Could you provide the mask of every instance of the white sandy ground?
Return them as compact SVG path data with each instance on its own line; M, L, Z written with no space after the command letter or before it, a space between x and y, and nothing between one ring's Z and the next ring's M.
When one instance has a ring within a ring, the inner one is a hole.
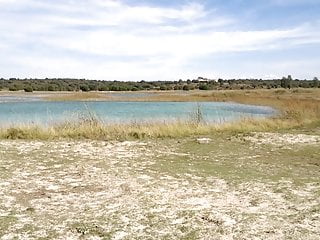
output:
M298 185L286 180L271 182L249 181L237 184L232 184L223 179L212 176L204 177L189 173L172 175L154 168L155 159L161 157L165 158L174 155L183 157L185 153L174 152L176 150L157 146L152 142L142 142L64 141L43 142L39 141L4 141L0 142L0 239L174 239L320 239L320 202L319 198L320 184L315 182ZM275 134L267 135L272 143L284 141ZM255 138L251 136L248 140L255 142L258 138L260 144L264 143L259 136ZM290 143L294 144L302 142L290 137ZM319 141L312 138L307 141L312 143Z
M258 132L245 137L245 141L246 140L253 142L257 144L263 144L282 145L303 144L315 144L320 143L320 136L318 135L297 134L291 134L271 133L258 133Z

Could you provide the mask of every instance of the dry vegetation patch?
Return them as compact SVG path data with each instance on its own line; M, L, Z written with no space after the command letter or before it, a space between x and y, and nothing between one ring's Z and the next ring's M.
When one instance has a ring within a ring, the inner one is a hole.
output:
M165 239L252 239L316 239L320 234L319 184L316 176L319 172L315 165L311 167L299 165L300 160L290 159L291 151L279 153L279 147L275 146L271 149L264 144L257 145L217 135L209 144L198 144L195 139L111 142L99 141L17 141L2 140L0 144L0 239L7 239ZM316 155L309 154L310 161L319 162L320 160ZM320 145L316 141L309 150L316 151ZM283 171L277 179L272 176L277 171ZM304 151L304 146L298 151ZM299 152L294 155L304 154Z

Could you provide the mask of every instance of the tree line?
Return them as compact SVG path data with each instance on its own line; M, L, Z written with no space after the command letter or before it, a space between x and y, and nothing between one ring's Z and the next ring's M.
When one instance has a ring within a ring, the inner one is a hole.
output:
M320 88L318 77L308 80L293 79L290 75L281 79L266 80L260 79L209 79L201 77L191 80L164 81L146 81L142 80L137 82L127 81L112 81L94 80L78 79L62 78L28 79L10 78L8 79L0 78L0 90L19 91L23 90L27 92L40 91L81 91L85 92L92 91L126 91L157 90L161 91L166 90L184 90L186 91L199 89L200 90L215 90L238 89L263 89L286 88Z

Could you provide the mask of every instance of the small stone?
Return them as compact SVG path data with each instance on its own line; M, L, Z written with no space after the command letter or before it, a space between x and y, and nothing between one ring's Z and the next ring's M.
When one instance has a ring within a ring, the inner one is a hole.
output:
M198 138L197 141L199 144L209 144L210 143L212 139L208 138Z

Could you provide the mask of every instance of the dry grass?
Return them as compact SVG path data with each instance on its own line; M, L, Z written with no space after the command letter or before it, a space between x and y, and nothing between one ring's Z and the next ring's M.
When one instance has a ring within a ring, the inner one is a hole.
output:
M111 142L99 141L16 141L2 140L0 146L0 239L187 239L239 239L285 239L298 240L317 239L320 234L319 201L320 194L319 175L320 158L319 153L320 142L311 143L297 135L289 136L284 134L266 135L240 135L229 138L218 136L208 144L196 144L193 138L138 141ZM277 140L276 144L260 143L260 139Z
M140 100L149 101L153 100L158 101L164 100L169 101L232 101L242 103L260 105L269 105L279 110L281 114L276 117L265 119L244 119L234 122L222 124L206 124L195 121L191 122L182 122L180 121L168 123L152 123L148 122L142 123L120 124L114 124L106 125L90 114L88 118L84 118L77 122L68 122L50 127L30 126L19 126L0 129L0 138L15 139L56 139L61 138L84 139L101 139L105 140L118 139L165 138L170 138L183 137L195 135L209 135L219 132L231 132L276 131L287 129L304 127L305 128L312 128L320 126L320 89L300 90L301 89L287 90L280 89L280 90L225 91L195 92L190 92L190 94L176 94L168 92L163 94L158 94L148 98L141 98ZM77 97L81 96L85 99L100 96L95 93L78 93ZM71 99L75 95L71 95L67 98Z
M130 139L155 138L176 137L180 137L213 133L217 129L216 126L210 125L196 125L188 123L179 122L173 123L151 123L129 124L118 124L106 125L101 123L87 122L75 122L73 123L67 123L54 126L48 128L37 126L19 126L0 130L0 138L11 139L40 139L44 140L64 138L79 139L93 139L108 140L115 139L119 140Z
M264 121L264 124L273 125L280 127L287 126L298 127L296 126L316 125L320 125L320 89L298 89L288 90L281 89L277 90L265 90L237 91L226 91L197 94L195 95L211 101L232 101L245 104L264 105L271 106L279 110L281 113L280 117Z
M211 135L221 132L241 133L257 131L274 131L288 129L295 127L304 126L299 121L288 119L266 119L262 120L244 119L243 120L231 123L219 124L197 124L186 122L162 123L117 124L107 125L100 123L78 122L62 124L50 127L30 126L19 126L0 130L0 138L9 139L40 139L45 140L65 138L74 139L122 140L131 139L160 138L178 138L190 136Z
M106 95L105 93L99 92L62 92L60 93L50 94L47 96L45 98L50 101L93 101L102 100L106 101L109 100L113 100L111 96Z

